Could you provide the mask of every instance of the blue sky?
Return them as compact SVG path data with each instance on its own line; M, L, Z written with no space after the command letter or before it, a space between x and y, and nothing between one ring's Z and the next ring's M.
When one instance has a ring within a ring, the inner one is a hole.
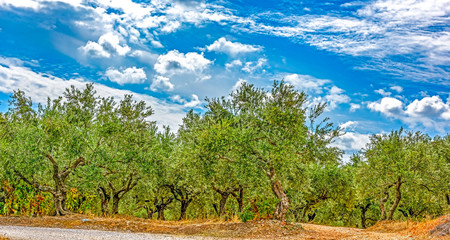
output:
M363 147L371 134L390 131L401 127L423 131L433 136L449 134L450 128L450 0L439 0L305 1L258 1L130 0L0 0L0 111L7 111L7 100L13 90L22 89L36 102L45 103L47 97L57 97L70 85L81 87L87 82L94 82L99 95L120 97L131 92L137 99L147 101L156 110L153 118L160 126L169 125L175 130L186 112L192 108L201 112L205 97L215 97L227 95L244 81L269 89L273 81L283 79L309 95L309 103L328 102L326 115L349 132L334 143L349 153Z

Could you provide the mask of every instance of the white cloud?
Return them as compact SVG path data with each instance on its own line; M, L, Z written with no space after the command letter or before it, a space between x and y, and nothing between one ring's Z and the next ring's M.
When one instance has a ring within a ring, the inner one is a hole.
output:
M10 59L4 59L0 58L0 61L5 65L0 65L0 92L7 93L11 93L15 90L19 89L25 92L35 103L47 104L47 97L55 98L62 95L65 89L73 85L78 88L84 88L87 82L82 79L74 79L66 80L46 74L36 73L28 68L12 63L17 62ZM150 117L151 120L157 121L158 126L166 125L171 127L172 130L177 130L185 114L183 105L170 104L148 95L136 93L128 90L123 90L112 88L102 84L95 83L95 89L100 96L111 96L117 99L121 99L126 94L132 94L136 100L144 101L148 104L155 110L155 114Z
M234 67L241 67L243 64L241 60L237 59L235 60L231 61L233 62L227 63L225 65L226 69L229 70Z
M358 151L365 147L368 142L369 144L370 140L370 134L364 134L353 132L347 132L342 136L338 137L331 145L345 151Z
M172 101L177 102L183 104L184 107L189 108L197 108L201 106L202 102L201 102L196 94L192 94L191 96L191 100L189 101L188 101L185 99L181 98L181 96L179 95L175 95L171 97L170 97Z
M156 91L159 89L170 91L171 91L174 89L174 85L171 83L169 78L167 77L161 76L157 75L159 76L155 76L151 85L150 88L152 91Z
M185 54L181 53L177 50L171 50L167 54L158 56L157 62L154 66L154 70L158 73L162 75L167 75L171 76L176 74L189 73L199 74L203 72L212 62L204 57L203 54L199 54L195 52L190 52Z
M350 112L355 112L356 110L361 108L361 105L360 104L350 103Z
M263 58L260 58L256 61L254 61L246 62L244 68L243 66L242 71L244 71L250 73L254 73L260 69L264 69L262 68L267 64L267 59ZM266 70L263 70L263 71L264 72Z
M283 78L286 82L291 84L299 90L301 91L318 93L319 94L323 92L324 85L325 85L332 82L331 81L326 79L318 79L309 75L294 74L290 74L285 76Z
M164 27L161 28L161 31L167 33L176 32L174 31L181 27L181 23L177 21L169 21L171 22L167 22L164 26Z
M380 100L380 101L368 103L368 107L370 110L380 112L387 116L392 117L400 117L403 112L403 103L399 100L395 98L389 97L385 97Z
M89 41L88 42L85 46L79 48L83 53L85 55L90 56L96 58L107 58L111 57L111 54L107 51L99 44L95 42Z
M328 103L327 110L331 110L336 108L339 104L346 103L350 102L350 98L346 95L342 93L344 93L344 90L339 88L335 86L333 86L330 90L328 95L325 96L325 100L326 99Z
M184 106L187 107L192 108L200 106L202 102L199 99L197 95L193 94L192 93L192 97L191 101L185 103Z
M349 128L358 124L358 122L354 121L348 121L339 125L340 128L345 129Z
M239 78L239 79L234 85L231 90L233 92L240 88L242 84L247 82L246 80Z
M379 71L387 71L393 74L409 78L416 81L431 81L444 84L449 75L443 66L448 66L450 62L449 54L450 50L450 33L447 28L443 27L449 25L450 0L439 1L433 0L377 0L366 3L353 5L359 8L353 15L344 10L341 16L338 11L331 15L294 15L286 16L276 12L263 14L261 22L256 19L246 19L240 27L241 31L265 34L290 38L295 42L306 43L324 50L355 56L367 56L371 58L361 65L361 69L367 69ZM268 25L264 20L274 21L278 24Z
M391 92L387 92L383 89L377 89L379 90L375 90L374 92L379 94L385 97L387 97L391 95L392 94Z
M403 90L404 89L400 86L393 86L391 87L390 88L390 89L396 91L397 93L401 93Z
M82 2L85 2L82 0L0 0L0 6L5 7L27 8L30 8L34 10L38 10L48 5L46 4L53 3L63 3L71 5L76 7L80 7Z
M378 101L369 103L367 107L373 111L379 112L386 116L398 119L412 127L422 124L424 127L436 130L444 133L446 128L450 127L450 102L444 103L442 99L438 96L427 97L420 99L416 99L410 103L405 107L401 101L395 98L389 97L385 97Z
M108 58L112 56L110 55L116 54L120 56L123 56L130 52L131 48L126 44L120 44L120 40L119 36L115 34L110 32L103 35L99 37L98 43L96 42L89 41L86 45L79 48L85 55L100 58Z
M308 106L313 106L323 102L327 102L327 106L326 110L330 111L334 109L339 105L343 103L349 103L351 99L346 95L344 90L338 87L333 85L331 80L325 79L319 79L309 75L293 74L287 74L282 77L284 81L294 86L297 90L302 91L308 94Z
M109 78L112 81L117 83L121 85L128 84L136 84L145 82L147 78L146 74L142 68L130 67L132 68L127 68L122 71L112 68L110 68L106 71L105 76Z
M430 118L434 119L439 118L445 120L450 120L450 103L444 103L439 96L434 96L430 97L425 97L420 100L417 99L408 105L405 112L408 116L419 118Z
M232 56L235 56L239 54L248 53L254 52L262 50L262 47L253 45L244 44L237 42L233 42L229 41L224 37L220 38L210 45L205 48L209 51L213 51L225 53Z

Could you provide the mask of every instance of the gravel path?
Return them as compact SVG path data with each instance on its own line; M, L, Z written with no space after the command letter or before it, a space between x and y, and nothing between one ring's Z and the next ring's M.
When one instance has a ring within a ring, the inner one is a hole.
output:
M157 234L135 233L128 233L109 231L90 230L74 229L49 228L35 227L10 226L0 226L0 235L12 240L58 240L62 239L69 240L131 240L173 240L177 239L188 240L200 240L211 239L213 238L208 238L189 236L177 236Z

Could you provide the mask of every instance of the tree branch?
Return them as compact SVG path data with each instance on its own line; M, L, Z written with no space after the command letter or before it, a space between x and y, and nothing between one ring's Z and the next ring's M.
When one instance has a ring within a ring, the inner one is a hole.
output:
M46 186L43 186L33 181L31 181L19 172L16 170L13 171L24 181L31 186L35 188L40 191L47 192L51 193L51 194L55 195L55 191L50 187Z

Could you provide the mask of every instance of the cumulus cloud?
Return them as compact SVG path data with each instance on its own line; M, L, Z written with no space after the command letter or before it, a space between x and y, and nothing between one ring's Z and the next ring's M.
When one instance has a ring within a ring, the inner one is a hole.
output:
M289 74L283 77L283 79L287 82L291 84L299 90L301 91L318 93L319 94L323 92L323 89L324 85L331 83L331 81L326 79L319 79L309 75L293 74Z
M375 90L374 92L379 94L385 97L387 97L391 95L393 93L389 92L388 92L383 89L377 89L379 90Z
M350 103L350 107L349 111L351 112L355 112L356 110L361 108L361 105L360 104Z
M380 100L376 102L372 102L367 105L370 110L380 112L387 116L392 117L400 117L403 112L403 103L399 100L395 98L389 97L385 97Z
M332 147L336 147L344 151L344 153L342 157L343 162L346 163L350 161L351 155L352 153L356 153L360 151L362 149L366 147L366 146L370 141L370 134L364 134L356 132L347 132L343 135L335 139L335 140L331 145Z
M62 95L65 89L73 85L78 88L84 88L87 82L82 79L71 79L67 80L52 76L47 74L37 73L24 66L19 65L16 61L9 59L4 59L0 58L1 63L0 68L0 92L7 93L11 93L15 90L19 89L23 91L36 103L47 104L47 97L54 98ZM95 89L100 96L111 96L117 99L121 99L126 94L132 94L136 100L144 101L148 104L155 110L155 114L150 117L151 120L157 121L158 126L161 127L164 125L170 126L172 130L177 130L185 114L183 105L175 104L170 104L148 95L136 93L131 91L112 88L102 84L95 83Z
M112 55L116 55L123 56L130 52L131 48L126 44L120 44L120 40L119 36L115 34L110 32L105 34L101 36L97 42L88 41L86 45L79 48L84 55L90 56L96 58L108 58L112 56Z
M231 61L233 62L227 63L225 65L226 69L229 70L235 67L241 67L243 64L241 60L237 59L235 60Z
M154 70L158 73L162 75L172 75L186 73L191 73L198 74L203 72L212 62L204 57L203 55L195 52L190 52L185 54L181 53L177 50L173 50L165 54L159 56L155 65L154 66Z
M358 122L354 121L347 121L347 122L340 124L339 127L343 129L347 129L358 124Z
M369 144L370 140L370 134L363 134L355 132L347 132L342 136L338 137L332 144L332 146L338 147L340 149L346 151L358 151L365 147L368 142Z
M335 109L339 104L346 103L350 102L350 98L346 95L342 93L344 93L344 90L339 88L335 86L334 86L329 90L329 94L325 96L326 101L327 99L328 105L327 109L330 110Z
M445 128L450 126L450 101L444 102L438 95L430 97L424 97L421 99L416 99L406 106L398 99L390 97L385 97L378 101L369 103L368 108L373 111L379 112L386 116L401 120L403 122L413 127L420 123L427 128L434 129L441 132L445 132Z
M445 120L450 120L450 102L444 103L443 100L438 96L433 96L431 97L425 97L420 100L417 99L415 100L407 106L405 113L411 117L426 118L439 118Z
M152 91L156 91L159 89L170 91L171 91L174 89L174 85L171 83L169 78L168 77L160 76L155 76L151 85L150 88Z
M242 71L249 73L254 73L260 70L261 69L263 69L263 73L265 71L263 68L267 63L267 59L263 58L260 58L256 61L254 61L246 62L243 68L242 67Z
M189 101L183 98L179 95L175 95L171 97L170 97L172 101L177 102L183 104L183 106L189 108L193 108L200 107L202 103L199 99L197 95L196 94L192 94L191 96L191 100Z
M105 76L109 78L112 81L117 83L121 85L128 84L134 84L143 83L146 79L147 77L145 72L142 68L130 67L132 68L127 68L122 71L112 68L110 68L106 71Z
M229 41L224 37L220 38L210 45L205 48L209 51L212 51L225 53L232 56L235 56L239 54L243 54L247 53L256 52L262 50L262 47L253 45L244 44L237 42L233 42Z
M404 89L400 86L391 86L390 89L396 91L397 93L401 93L403 90Z

